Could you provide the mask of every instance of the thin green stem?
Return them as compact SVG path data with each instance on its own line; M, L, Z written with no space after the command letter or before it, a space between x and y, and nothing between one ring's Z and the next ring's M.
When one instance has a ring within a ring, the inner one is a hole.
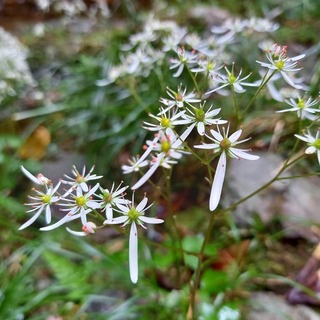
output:
M239 119L241 120L247 112L255 100L256 98L267 83L274 75L277 71L278 70L274 70L269 77L267 77L268 71L266 73L263 78L261 83L254 95L249 102L241 114Z

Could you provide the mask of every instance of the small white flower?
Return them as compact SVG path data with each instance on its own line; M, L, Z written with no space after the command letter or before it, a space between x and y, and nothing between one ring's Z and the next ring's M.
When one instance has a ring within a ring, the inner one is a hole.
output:
M240 78L242 73L242 70L240 70L239 75L236 77L233 70L234 69L234 63L232 66L232 70L230 71L226 68L228 67L223 68L226 70L227 75L216 73L214 76L216 81L220 83L222 83L223 84L205 93L207 95L220 90L228 86L234 87L233 88L236 93L242 93L246 91L243 87L244 86L250 86L254 87L259 86L255 83L243 82L248 78L249 78L251 74L248 75L242 78Z
M75 166L73 166L72 174L74 175L74 178L69 176L65 174L64 176L70 180L62 180L62 183L66 184L71 185L71 188L66 192L65 196L73 190L78 187L80 187L84 192L88 192L89 188L87 184L87 182L94 180L96 180L101 178L104 176L97 176L96 174L92 174L92 173L94 169L94 165L86 175L86 169L84 165L82 172L83 173L79 173L79 172Z
M254 31L263 33L270 32L270 33L275 31L279 28L279 24L277 23L275 23L266 18L251 17L248 21L247 27L250 29L253 29Z
M171 63L170 69L174 69L178 68L178 69L173 76L174 77L179 77L183 71L185 66L191 67L195 65L197 63L198 55L194 52L187 51L183 48L177 48L176 51L178 58L170 58L169 61L170 65Z
M320 165L320 130L318 130L315 137L311 135L311 134L308 130L308 133L303 132L303 136L299 135L296 134L295 136L301 140L307 142L308 147L305 151L306 154L311 154L316 153L317 155L318 161Z
M152 151L157 153L152 162L150 163L151 165L150 169L134 184L131 189L134 190L140 188L153 174L156 170L161 164L169 164L170 158L180 159L184 153L189 153L181 148L183 142L182 138L176 135L171 128L167 128L166 132L160 130L156 137L158 137L158 140L148 141L146 142L149 146L147 150L148 156ZM144 155L141 157L145 157L145 153ZM168 165L164 165L165 168ZM165 160L163 159L168 158Z
M293 98L287 99L284 101L291 106L293 107L291 108L278 111L277 110L278 113L287 112L293 111L294 113L296 111L299 118L304 119L306 118L310 120L315 120L316 118L315 113L320 112L320 110L318 107L317 109L313 108L312 107L319 103L319 100L313 100L310 96L307 100L304 98L302 98L298 95L296 99Z
M118 187L115 189L115 185L113 182L111 189L111 190L100 187L101 194L98 194L97 197L101 199L101 210L106 212L106 218L109 220L113 218L113 208L119 204L123 204L122 205L126 204L128 200L124 199L123 195L124 191L129 187L127 186L121 187L122 183L120 183Z
M146 149L144 153L141 157L133 157L132 160L130 158L128 161L130 165L122 165L122 169L124 174L126 174L139 171L140 169L141 168L147 166L149 163L148 159L147 161L146 159L152 151L159 138L159 135L155 135L154 139L148 143L149 145L144 147Z
M242 130L240 129L235 132L228 137L229 126L226 133L223 127L223 136L218 127L218 131L210 130L212 136L206 135L206 137L213 141L213 143L198 145L193 146L197 148L210 150L211 149L216 153L221 153L216 169L214 179L211 190L209 204L209 209L212 211L216 209L220 201L223 184L226 170L227 156L231 158L253 160L258 160L260 156L252 155L246 152L251 150L246 148L246 150L235 148L235 146L250 139L246 139L239 141L237 140L241 137Z
M185 124L187 123L187 121L182 119L182 115L186 112L185 110L178 112L177 112L176 108L172 113L172 109L168 110L168 112L166 111L162 108L160 108L160 112L158 116L154 115L150 113L149 114L150 117L158 121L158 124L148 123L150 122L144 122L145 126L143 126L143 128L150 131L154 131L165 130L169 128L173 129L175 126Z
M301 59L305 57L305 53L291 58L287 57L287 46L281 46L274 44L271 49L266 51L266 57L269 63L259 61L255 61L263 67L267 68L271 70L275 70L279 72L285 81L291 86L297 89L303 89L300 85L294 83L291 78L287 74L287 72L295 72L300 70L303 68L297 68L298 63Z
M82 225L86 225L87 221L87 217L86 216L88 212L87 209L92 209L89 211L100 208L101 204L97 200L93 200L92 197L95 192L98 188L100 184L96 184L93 188L84 193L82 188L79 186L74 190L70 193L68 195L69 198L64 197L60 200L66 201L66 203L59 203L59 205L66 208L60 209L63 211L68 211L70 215L74 215L80 212L80 216ZM76 194L71 193L75 192Z
M128 174L134 172L136 172L140 170L140 168L147 166L149 163L149 161L147 160L141 160L141 158L139 156L135 157L133 155L132 159L128 159L128 161L129 165L122 165L121 167L123 171L123 174Z
M188 113L184 114L182 117L187 120L193 130L193 127L197 126L197 130L199 134L199 135L203 136L205 133L205 126L208 125L219 124L223 124L227 122L226 120L222 120L215 118L214 117L219 113L221 109L215 109L211 110L212 108L212 104L206 112L204 108L205 103L199 106L199 108L193 107L190 108L186 107ZM183 133L182 136L184 136L183 142L186 138L184 134ZM187 128L188 131L191 128Z
M45 211L46 224L47 223L48 225L51 221L51 205L59 201L60 197L59 196L55 196L55 194L60 186L61 182L60 180L54 188L52 184L49 186L46 185L46 192L39 191L34 188L33 189L37 195L35 196L29 196L29 200L30 199L35 202L28 203L24 204L33 208L29 210L26 213L35 212L32 218L30 219L19 228L19 230L21 230L29 226L34 222L35 222L42 212Z
M242 20L238 18L234 19L228 19L220 26L215 26L211 28L211 32L217 34L224 34L216 41L220 44L229 43L234 39L235 35L242 32L246 29L248 24L248 20Z
M223 66L218 66L216 62L215 61L203 60L199 60L198 63L198 67L192 68L191 71L197 73L202 73L200 72L206 73L206 74L211 76L212 77L216 75L217 71L223 68Z
M127 225L131 224L130 228L129 243L129 266L130 278L133 283L137 283L138 279L138 243L137 224L146 229L144 223L151 224L159 224L165 222L161 219L147 217L144 215L146 210L148 210L152 205L147 206L148 200L146 196L143 199L137 206L135 206L134 199L134 192L132 198L132 202L126 206L118 204L120 210L123 215L109 220L104 221L104 224L121 224L123 227Z
M193 103L196 103L201 101L201 99L196 98L195 92L187 93L186 94L187 88L182 89L181 85L180 87L179 85L177 92L176 92L168 87L167 88L167 93L172 100L163 98L160 98L160 102L165 105L167 106L167 108L161 111L158 115L160 115L166 112L172 108L173 106L177 106L178 108L182 108L185 104L190 105Z

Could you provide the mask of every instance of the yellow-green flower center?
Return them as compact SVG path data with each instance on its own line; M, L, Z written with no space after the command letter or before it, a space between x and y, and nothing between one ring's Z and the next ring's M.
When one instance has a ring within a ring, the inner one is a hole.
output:
M275 66L280 70L282 70L284 66L284 63L286 63L282 60L277 61L275 62Z
M166 153L170 151L171 147L171 146L170 142L166 140L166 141L161 142L161 151Z
M196 109L195 112L195 119L199 122L203 122L205 117L205 113L203 109L201 107L200 109Z
M78 206L80 207L84 206L86 202L86 198L83 196L78 196L80 197L76 197L75 201Z
M48 195L43 195L42 198L43 203L48 203L46 204L50 203L52 196Z
M297 104L300 109L304 109L305 107L305 103L304 99L299 99Z
M111 203L112 201L112 194L108 193L109 192L104 192L103 195L103 199L105 203Z
M235 83L236 79L236 78L232 72L229 76L229 81L231 84Z
M162 117L161 120L161 126L165 128L171 127L170 126L171 120L168 118Z
M320 150L320 139L318 139L314 142L309 144L311 145L309 146L314 146L315 148Z
M75 178L75 181L79 184L83 182L85 182L85 180L84 176L80 175L76 175L78 176Z
M176 101L183 101L183 95L182 97L181 93L176 93L175 96Z
M224 150L226 150L232 146L232 144L229 139L225 137L220 143L220 147Z
M140 215L141 215L139 211L136 210L136 208L131 208L128 213L128 216L131 221L137 221Z

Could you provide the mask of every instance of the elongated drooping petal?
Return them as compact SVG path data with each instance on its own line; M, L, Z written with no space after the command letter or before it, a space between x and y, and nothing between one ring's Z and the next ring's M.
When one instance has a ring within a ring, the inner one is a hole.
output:
M166 154L162 153L158 155L156 161L146 173L141 178L141 179L130 189L135 190L141 187L153 174L159 166L161 162L165 155Z
M130 231L129 252L129 268L131 281L136 284L138 280L138 240L136 223L132 222Z
M33 182L36 184L40 185L44 184L39 180L41 179L39 179L33 175L21 165L21 169L22 171L25 175L27 177Z
M209 205L209 207L210 211L214 211L217 207L219 203L221 195L226 169L226 155L224 151L223 151L218 162L214 179L211 190Z

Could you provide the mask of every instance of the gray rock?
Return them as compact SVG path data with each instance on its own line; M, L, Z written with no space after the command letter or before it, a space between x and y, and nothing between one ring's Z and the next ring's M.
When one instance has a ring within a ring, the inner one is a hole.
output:
M253 294L250 300L251 309L248 315L248 320L320 320L320 316L317 312L310 308L306 306L300 306L302 305L295 306L288 304L285 299L281 296L272 293L258 292Z
M319 240L309 229L312 224L320 223L320 216L318 210L319 203L320 177L313 176L301 178L284 180L275 182L263 190L239 205L233 212L238 224L243 225L248 225L251 223L253 214L258 214L263 222L268 222L276 217L280 217L287 235L292 236L301 236L315 242ZM238 160L230 160L228 164L225 186L223 190L222 203L223 207L227 207L242 198L250 194L272 179L277 173L281 167L283 162L282 158L274 153L268 152L260 153L260 159L256 161ZM284 176L292 175L291 168L283 173Z

